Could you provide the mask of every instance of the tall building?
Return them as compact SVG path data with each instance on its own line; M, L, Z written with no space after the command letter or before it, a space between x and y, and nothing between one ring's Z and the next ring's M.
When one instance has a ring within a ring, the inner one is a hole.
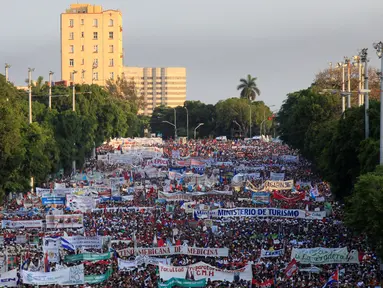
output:
M139 96L143 96L146 105L143 111L139 111L146 115L150 115L156 106L164 105L171 107L183 106L186 99L186 68L177 67L159 68L126 67L124 67L124 75L128 81L134 81Z
M61 76L62 80L73 81L73 71L78 71L74 75L75 79L75 83L80 83L105 85L106 80L110 79L114 79L122 73L123 67L122 17L120 10L103 10L101 6L86 4L72 4L66 12L61 14Z

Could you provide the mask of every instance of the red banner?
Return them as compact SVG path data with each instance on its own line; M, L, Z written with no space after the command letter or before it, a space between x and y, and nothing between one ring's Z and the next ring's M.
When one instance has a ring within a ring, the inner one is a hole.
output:
M285 201L289 203L294 203L303 200L305 198L305 194L303 193L301 193L297 196L289 198L283 195L279 192L278 191L274 191L272 195L273 198L277 200L281 200Z

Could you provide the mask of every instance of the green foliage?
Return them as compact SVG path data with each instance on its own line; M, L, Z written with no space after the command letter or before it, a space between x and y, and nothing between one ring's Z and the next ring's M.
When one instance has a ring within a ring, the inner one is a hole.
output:
M28 94L24 91L19 91L13 86L5 81L4 76L0 75L0 199L9 192L21 192L30 190L30 178L34 177L36 186L47 180L47 176L54 173L63 168L66 173L70 173L73 159L77 162L77 167L81 167L93 148L114 137L142 136L144 126L147 127L148 119L137 117L137 100L134 89L129 85L129 93L124 90L125 86L119 88L118 84L125 85L124 80L114 84L116 89L128 93L125 98L112 95L102 88L96 85L79 85L75 86L76 106L76 111L72 112L72 87L52 86L52 110L48 109L48 93L49 87L40 76L32 86L33 101L32 106L32 124L28 123L29 115Z
M359 177L355 185L353 194L348 199L346 213L346 223L352 227L358 233L362 233L367 235L369 242L373 245L381 258L383 255L383 221L382 223L383 215L383 167L377 166L375 172L370 172Z

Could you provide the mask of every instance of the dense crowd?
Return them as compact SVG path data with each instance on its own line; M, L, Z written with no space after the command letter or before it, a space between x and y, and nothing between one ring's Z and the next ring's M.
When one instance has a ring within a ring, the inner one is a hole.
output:
M251 267L251 278L242 273L234 273L231 279L218 276L212 279L207 276L205 287L323 287L333 273L340 277L331 287L378 287L381 275L378 258L367 244L365 235L356 235L343 224L343 205L333 200L329 185L312 172L310 163L299 157L298 152L278 142L252 141L242 141L190 140L185 143L142 140L139 144L131 140L118 140L98 148L96 159L90 159L82 170L67 177L52 179L42 186L45 192L36 191L25 195L12 195L3 206L1 235L2 273L18 268L18 284L24 287L21 270L49 273L84 263L85 279L94 279L77 287L158 287L159 283L166 284L168 279L163 279L161 267L192 267L200 262L214 267L224 275ZM286 270L296 260L291 257L293 249L318 248L347 248L348 252L357 250L357 263L346 260L333 263L302 263L297 259L297 269L292 269L291 276ZM217 217L217 211L229 211L237 208L266 208L298 210L307 215L323 215L323 217L253 217L247 216ZM94 248L75 247L70 249L62 245L55 260L50 259L43 249L45 239L73 239L71 236L102 237L102 246ZM198 256L185 253L156 255L150 261L136 250L153 247L160 248L173 247L228 248L228 255ZM83 225L47 228L45 221L51 215L83 215ZM44 204L42 198L62 196L60 190L65 191L71 188L75 196L72 206L67 203ZM6 226L6 220L16 223L33 220L42 220L42 227ZM73 257L86 253L101 257L93 260L66 261L67 257ZM188 271L186 278L192 281L199 280L201 276ZM79 199L93 199L91 203L76 206ZM273 256L260 257L263 251L279 253ZM283 187L278 184L289 185L289 180L293 180L291 187ZM119 265L120 260L127 264L125 268Z

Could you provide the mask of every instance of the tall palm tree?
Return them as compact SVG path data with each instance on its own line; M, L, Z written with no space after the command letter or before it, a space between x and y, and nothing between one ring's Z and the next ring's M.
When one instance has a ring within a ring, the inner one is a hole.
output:
M253 77L249 74L245 80L244 78L240 79L240 81L242 83L237 86L237 90L241 90L241 92L240 97L243 98L249 99L249 100L253 101L257 98L256 97L260 95L260 91L257 86L256 82L257 78L255 77Z

